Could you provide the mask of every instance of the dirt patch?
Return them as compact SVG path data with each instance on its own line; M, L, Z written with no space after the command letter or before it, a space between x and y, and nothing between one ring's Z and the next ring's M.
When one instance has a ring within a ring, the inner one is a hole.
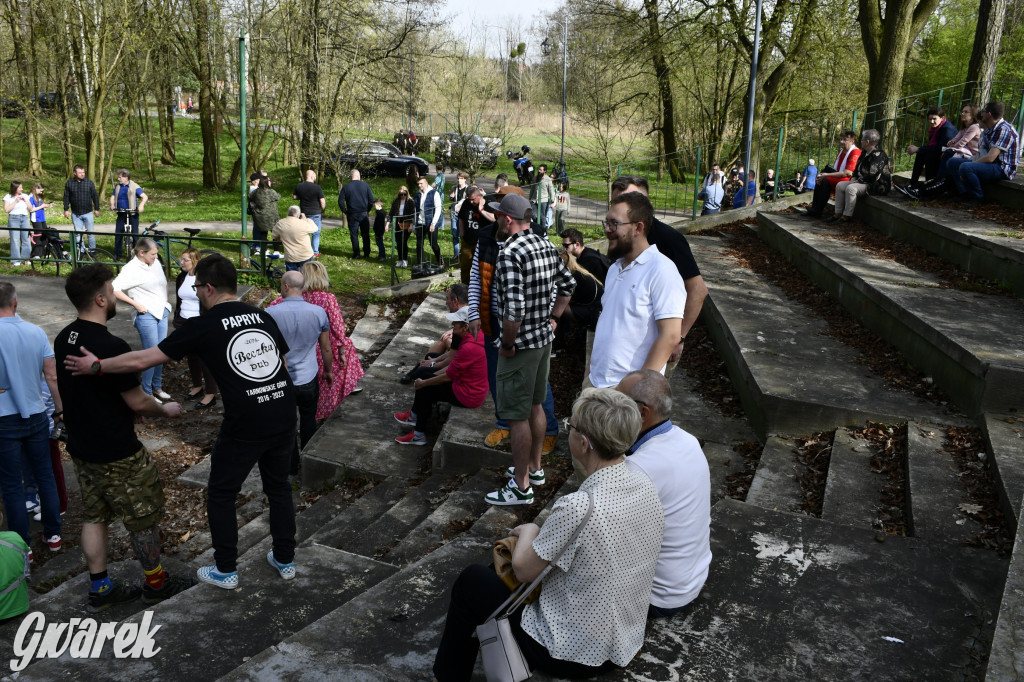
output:
M951 454L960 471L958 477L967 494L968 502L960 505L961 510L970 514L983 526L983 530L964 544L995 550L1002 556L1008 556L1013 548L1014 538L1009 529L1006 519L1000 506L991 469L991 462L986 453L984 438L979 428L947 427L944 449Z
M803 503L800 510L804 513L819 518L821 517L834 436L834 431L826 431L813 434L804 438L797 439L797 446L794 451L795 459L804 465L804 471L798 476L803 494Z
M741 501L745 501L754 476L756 472L763 449L762 444L755 442L744 442L735 444L733 449L743 459L742 471L730 474L726 478L726 493L728 497Z
M882 524L881 530L890 535L906 535L907 515L906 498L905 494L907 481L906 459L907 445L907 423L895 426L869 422L865 428L849 431L853 437L863 439L869 442L873 451L870 461L871 470L886 477L886 481L882 489L878 517Z
M717 406L724 416L739 418L745 417L739 396L728 375L725 362L719 354L709 335L702 319L698 319L687 335L683 353L677 366L682 369L691 377L695 379L699 394L707 401Z

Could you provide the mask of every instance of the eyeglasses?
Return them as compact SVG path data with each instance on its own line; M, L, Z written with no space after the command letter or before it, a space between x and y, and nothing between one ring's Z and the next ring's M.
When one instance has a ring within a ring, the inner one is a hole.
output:
M565 249L569 249L575 244L572 242L563 242L562 247Z
M192 289L194 292L198 291L198 288L207 286L207 283L198 283L198 282L192 285Z
M613 232L617 231L620 226L635 224L639 221L620 222L612 219L607 219L602 222L603 227L606 232L610 231Z
M570 417L565 417L562 422L563 428L568 432L574 429L582 435L583 435L579 428L574 425L570 422Z

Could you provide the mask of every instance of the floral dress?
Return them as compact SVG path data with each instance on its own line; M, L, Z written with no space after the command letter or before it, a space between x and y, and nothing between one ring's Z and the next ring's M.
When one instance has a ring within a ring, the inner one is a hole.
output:
M317 344L317 357L319 376L319 400L315 419L325 419L333 414L342 400L355 389L358 381L365 375L356 348L346 334L344 320L336 297L328 292L316 291L307 291L302 293L304 300L326 310L331 329L330 335L334 356L335 375L333 383L329 384L322 378L324 365L320 348ZM344 370L338 371L340 364L339 355L343 352L346 365ZM284 299L279 297L269 305L276 305Z

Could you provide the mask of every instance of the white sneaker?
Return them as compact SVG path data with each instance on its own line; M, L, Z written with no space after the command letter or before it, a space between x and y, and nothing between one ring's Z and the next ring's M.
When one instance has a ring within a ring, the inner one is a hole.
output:
M173 399L171 395L162 390L161 390L154 393L154 397L155 397L162 401L167 402Z

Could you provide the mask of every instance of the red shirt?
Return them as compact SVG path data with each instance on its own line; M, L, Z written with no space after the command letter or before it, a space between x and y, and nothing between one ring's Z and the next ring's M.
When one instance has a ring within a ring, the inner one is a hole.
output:
M485 400L488 390L487 363L483 343L483 332L478 332L476 338L468 333L462 337L455 355L446 369L446 374L452 381L452 389L455 396L466 408L475 408L481 406Z
M861 154L861 150L855 146L847 155L845 160L845 164L843 168L839 168L839 164L844 152L842 151L837 155L836 164L837 169L841 171L846 170L852 174L856 167L857 162ZM839 182L850 179L839 177L827 177L826 180L830 183L833 193Z

